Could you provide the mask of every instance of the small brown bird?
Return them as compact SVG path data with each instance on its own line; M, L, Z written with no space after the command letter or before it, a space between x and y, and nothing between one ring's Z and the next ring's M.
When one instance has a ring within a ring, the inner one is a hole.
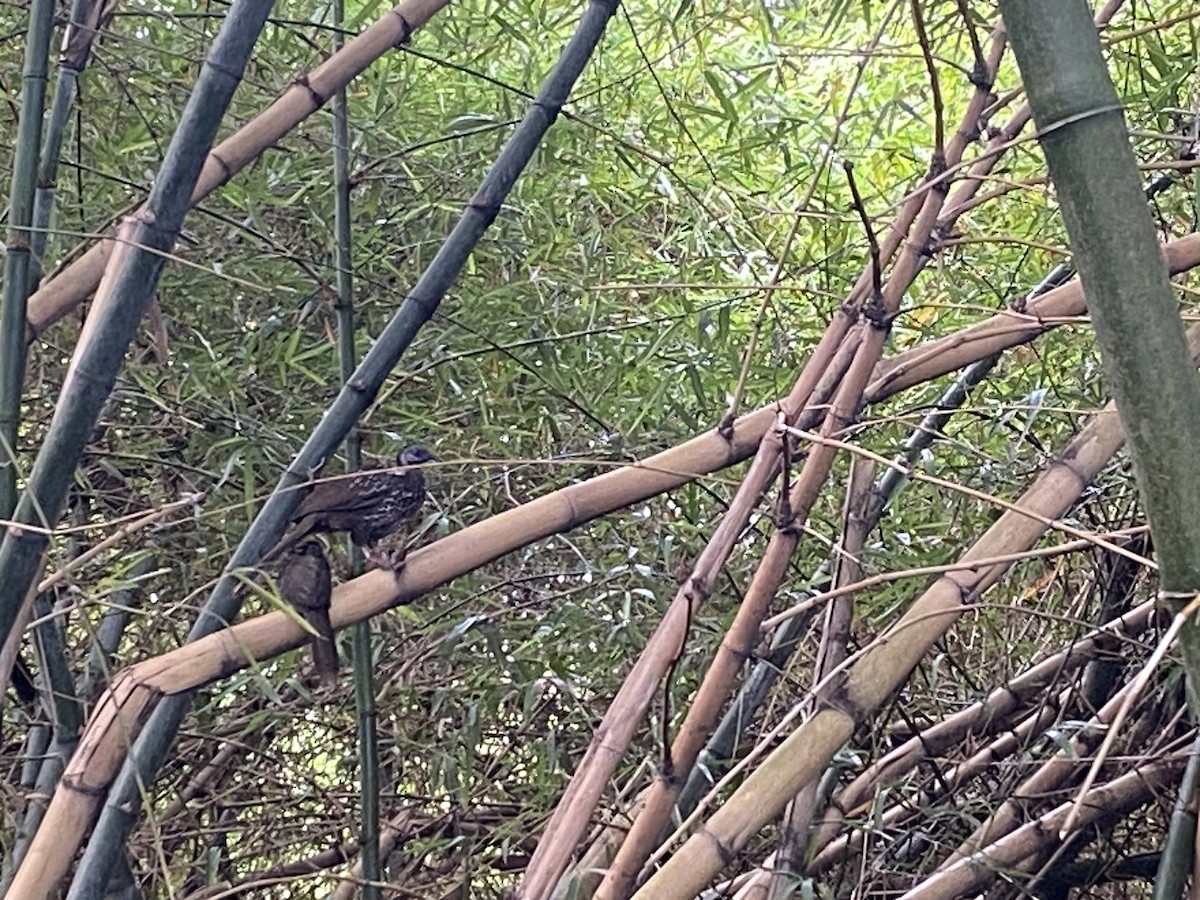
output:
M290 549L283 562L278 582L281 595L316 632L311 644L314 667L321 682L329 687L336 683L339 664L334 634L329 614L332 584L331 571L320 544L315 541L308 541Z
M337 479L316 484L303 500L292 518L293 526L282 540L276 552L284 550L312 534L347 531L355 544L363 548L367 559L379 567L397 571L402 564L403 554L390 556L373 553L374 547L380 540L407 525L420 509L426 496L424 476L419 466L436 458L426 449L416 445L406 447L398 454L397 464L403 471L367 470L348 478Z

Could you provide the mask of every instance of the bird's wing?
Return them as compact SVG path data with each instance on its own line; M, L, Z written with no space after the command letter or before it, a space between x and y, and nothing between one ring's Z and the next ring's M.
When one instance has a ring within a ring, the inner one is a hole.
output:
M320 516L315 514L294 520L295 524L291 527L271 550L263 556L262 561L265 562L276 558L281 554L314 532L320 524Z
M295 521L309 515L328 512L352 512L372 507L392 490L390 474L381 472L375 475L367 473L348 479L326 482L315 485L301 503L293 517Z

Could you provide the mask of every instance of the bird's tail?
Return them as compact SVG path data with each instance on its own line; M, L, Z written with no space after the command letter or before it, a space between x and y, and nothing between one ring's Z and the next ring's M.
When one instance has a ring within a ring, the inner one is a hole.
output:
M340 664L336 644L336 640L327 610L298 610L317 632L310 643L315 671L322 684L330 687L336 683Z

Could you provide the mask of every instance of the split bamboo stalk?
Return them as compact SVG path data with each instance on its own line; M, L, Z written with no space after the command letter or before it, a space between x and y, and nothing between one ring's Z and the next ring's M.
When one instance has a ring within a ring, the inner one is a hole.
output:
M875 641L859 660L837 681L835 696L799 727L748 776L740 787L646 883L635 896L641 900L688 900L700 891L804 785L818 777L835 752L905 679L936 640L956 622L965 604L973 603L1009 569L1006 562L971 571L957 570L942 576L912 604L896 625ZM1030 549L1052 521L1064 514L1125 440L1115 406L1111 401L1089 421L1056 461L961 558L966 562ZM1200 327L1188 332L1193 359L1200 351Z
M837 860L833 848L846 838L833 838L844 817L868 804L878 791L900 779L928 757L973 735L987 735L1001 727L1017 710L1036 699L1049 684L1074 672L1096 657L1100 651L1141 634L1150 624L1157 604L1148 601L1090 632L993 691L988 696L914 736L869 767L835 797L824 814L821 828L813 843L818 852L810 868L813 873L824 871Z
M1038 819L1025 825L943 872L939 872L902 896L899 900L932 900L973 895L1002 871L1039 852L1049 836L1057 835L1074 805L1074 801L1061 805ZM1160 792L1169 790L1176 784L1189 756L1183 752L1146 762L1105 784L1094 788L1085 795L1083 809L1075 823L1074 834L1100 820L1122 815L1153 799Z
M408 42L412 34L448 4L451 0L403 0L339 51L307 73L300 73L274 103L211 150L192 195L193 206L230 180L325 103L387 51ZM99 284L116 239L106 237L47 280L29 299L27 313L27 337L30 341L88 297Z

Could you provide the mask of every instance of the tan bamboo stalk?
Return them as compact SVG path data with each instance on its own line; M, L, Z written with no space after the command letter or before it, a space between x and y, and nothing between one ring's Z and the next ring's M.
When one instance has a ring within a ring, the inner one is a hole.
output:
M1064 823L1073 805L1073 801L1061 805L943 872L939 872L902 896L900 900L940 900L971 895L997 876L998 872L1022 862L1026 858L1039 852L1048 839L1058 843L1057 833ZM1185 751L1143 763L1130 771L1088 792L1083 809L1075 824L1074 834L1100 820L1125 814L1154 798L1159 792L1172 790L1188 758Z
M882 363L866 393L867 403L876 403L920 382L938 377L1005 349L1031 341L1052 328L1086 313L1086 300L1077 278L1068 283L1048 292L1026 306L1025 311L1005 310L984 321L943 338L928 342L893 356ZM1170 274L1176 275L1200 265L1200 233L1191 235L1162 244L1162 252Z
M844 587L857 581L862 575L861 559L869 528L868 513L875 471L874 461L858 456L851 463L841 524L842 538L833 550L834 588ZM813 782L804 787L786 809L780 827L780 838L769 883L763 885L763 896L773 900L786 900L794 895L796 878L804 871L811 824L818 801L818 784ZM827 679L842 668L848 657L854 606L854 593L848 593L835 599L826 607L819 649L812 676L814 684L824 684L817 691L817 700L828 699L829 685Z
M1093 630L991 692L989 696L944 719L914 736L869 767L837 795L826 810L814 845L819 851L810 868L813 873L825 871L836 859L826 857L826 850L833 848L835 834L844 818L869 803L881 789L897 781L916 767L931 754L958 743L971 735L987 735L1000 727L1020 708L1038 696L1054 680L1068 676L1095 658L1099 651L1141 634L1150 625L1156 606L1153 601L1147 601L1121 616Z
M901 684L931 646L956 622L965 604L971 603L1005 574L1010 565L998 564L974 571L960 570L943 575L913 603L896 625L879 638L837 682L834 699L825 702L749 775L740 787L644 885L634 896L640 900L691 900L803 786L818 777L836 750L852 736L854 730ZM1057 519L1075 502L1084 488L1125 441L1114 404L1110 402L1091 419L1058 459L1022 496L1016 507L1008 509L962 557L964 562L1030 549L1047 527L1044 521ZM1194 356L1200 348L1200 327L1188 333Z
M1088 761L1107 732L1132 687L1132 681L1111 697L1100 710L1072 735L1065 748L1060 749L1011 792L1005 801L980 824L938 867L937 871L942 871L1015 830L1028 814L1028 804L1032 799L1046 797L1060 788L1081 771L1081 765Z
M526 544L563 531L749 457L778 415L774 404L737 419L728 437L714 430L645 460L564 488L457 532L411 554L398 580L375 570L336 589L331 619L338 629L411 601L435 587ZM148 714L163 695L194 689L247 666L250 660L264 660L305 643L310 637L291 616L275 611L122 671L100 698L39 831L13 882L13 897L45 897L64 874L128 748Z
M690 621L702 603L778 467L784 436L776 430L763 437L757 455L724 516L610 705L568 787L560 799L518 887L517 898L549 898L586 830L596 804L634 735L665 671L684 646ZM841 308L802 371L789 397L780 405L777 416L781 422L797 421L821 381L831 391L839 375L834 365L843 344L856 343L857 331L849 333L858 311L848 303ZM812 417L815 423L823 417L823 410ZM679 765L686 772L692 764Z
M192 195L193 206L224 184L271 147L387 51L408 41L412 34L451 0L403 0L339 51L307 73L301 73L274 103L211 150ZM30 341L96 290L113 248L113 238L103 239L49 279L29 298L27 312L28 334Z
M1070 699L1071 689L1065 689L1039 705L1019 723L999 735L987 745L939 776L935 788L923 791L916 800L905 799L888 808L877 818L878 828L895 829L944 797L946 792L956 790L1022 749L1030 738L1041 734L1058 720ZM856 830L840 836L817 855L806 870L806 874L813 876L828 870L831 866L845 858L848 853L860 850L864 844L865 832Z
M618 900L627 896L667 821L682 784L714 726L745 652L736 657L720 648L709 673L671 749L668 768L655 783L640 815L597 891L597 900ZM924 263L922 251L931 238L946 196L941 189L932 189L911 198L920 203L904 248L891 273L873 327L866 328L856 355L823 428L826 435L841 431L861 402L868 367L878 364L889 327L904 295ZM788 502L794 524L774 534L738 614L742 628L756 632L776 591L798 541L799 532L818 497L833 460L832 448L817 447L811 452ZM573 849L566 840L580 838L581 826L566 833L554 829L560 810L582 806L570 796L580 778L578 772L546 829L555 848L556 867L536 868L537 852L529 866L540 880L534 881L528 870L517 895L524 900L538 900L549 895ZM968 125L957 130L947 151L949 161L958 161L986 101L988 87L978 86L963 118ZM679 647L687 620L681 611L669 627L666 616L651 640L671 626L672 647ZM672 657L665 646L659 654L660 662L653 683L647 678L641 682L646 704ZM992 64L998 65L1004 40L999 36L993 45ZM611 741L602 724L591 746ZM873 284L876 278L869 268L858 284ZM562 814L578 818L590 814L590 808ZM618 755L610 751L605 754L614 768ZM604 784L597 778L594 793L597 798ZM906 204L900 218L905 218L914 201ZM683 588L674 606L682 606ZM633 722L626 729L632 738Z
M1049 702L1038 707L1022 721L963 762L938 777L936 790L926 790L916 799L901 799L872 820L872 832L898 829L907 821L921 815L923 808L943 797L946 790L953 790L986 771L998 761L1006 759L1019 750L1032 735L1039 734L1056 722L1072 691L1065 689ZM859 850L864 846L866 831L858 830L842 835L804 868L804 875L812 877L843 860L849 852ZM765 890L773 871L778 868L777 852L769 855L755 871L735 880L731 887L738 889L738 900L756 900L766 896Z

